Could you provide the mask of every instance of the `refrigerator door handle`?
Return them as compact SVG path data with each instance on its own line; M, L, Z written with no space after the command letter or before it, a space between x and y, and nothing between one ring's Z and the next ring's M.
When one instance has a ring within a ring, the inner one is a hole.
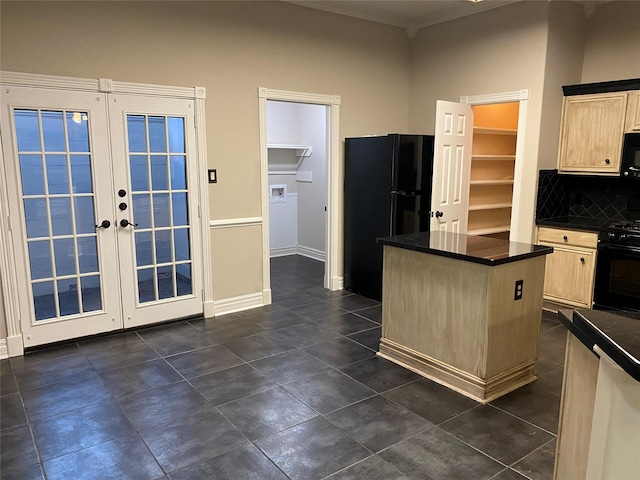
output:
M421 190L414 191L408 192L401 190L393 190L390 192L392 195L409 196L416 196L421 195Z

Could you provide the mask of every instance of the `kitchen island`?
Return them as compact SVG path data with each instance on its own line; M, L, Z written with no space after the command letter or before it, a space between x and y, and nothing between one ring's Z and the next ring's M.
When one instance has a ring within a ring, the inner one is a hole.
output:
M640 312L610 312L582 309L560 311L558 317L568 329L559 424L556 451L554 479L561 480L608 479L613 480L640 479Z
M484 404L536 379L534 365L537 358L545 264L545 256L554 250L549 247L512 242L499 239L434 231L377 239L384 247L382 317L382 334L379 355L478 401Z

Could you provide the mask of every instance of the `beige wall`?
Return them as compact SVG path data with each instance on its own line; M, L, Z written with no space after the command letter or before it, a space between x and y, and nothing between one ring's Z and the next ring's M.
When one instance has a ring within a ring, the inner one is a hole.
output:
M209 188L211 219L219 219L261 216L259 137L257 88L261 87L341 96L340 137L406 131L408 114L409 61L408 38L402 29L340 16L279 2L3 2L1 8L0 67L5 70L91 78L104 77L116 80L183 86L206 86L208 166L218 169L218 183ZM212 231L214 299L222 299L261 291L262 268L260 235L245 227Z
M209 188L212 220L261 216L257 87L341 95L340 137L396 132L433 133L436 99L457 100L461 96L529 89L530 99L526 122L525 169L526 184L520 203L523 217L532 219L517 234L521 241L532 237L537 169L555 167L562 84L640 77L640 32L636 19L640 17L640 2L612 2L599 6L585 22L581 5L570 2L523 2L423 29L410 41L401 29L276 2L14 2L0 1L0 69L4 70L173 85L206 87L208 165L218 169L219 183ZM262 288L261 232L258 226L211 230L215 300L259 292Z
M526 135L523 190L519 201L523 226L516 232L512 232L512 238L526 242L531 241L533 231L537 172L538 148L548 30L549 2L526 2L492 10L419 30L412 47L411 98L409 125L410 131L434 133L436 99L459 101L460 96L491 94L528 89L530 98L525 126Z
M538 158L538 169L552 169L557 168L557 160L559 140L559 132L563 97L562 86L580 83L580 79L582 70L586 23L586 17L583 5L575 2L551 2L549 13L549 26L544 77L543 100L540 127Z
M581 82L585 83L634 78L640 78L640 5L639 1L617 1L600 5L595 10L592 17L588 19L586 38L584 49L584 61Z

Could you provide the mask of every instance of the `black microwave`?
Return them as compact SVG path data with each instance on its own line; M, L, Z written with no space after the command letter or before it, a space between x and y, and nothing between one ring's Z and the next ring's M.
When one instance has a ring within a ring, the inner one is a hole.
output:
M621 175L624 177L640 179L640 133L626 133L624 139L621 166Z

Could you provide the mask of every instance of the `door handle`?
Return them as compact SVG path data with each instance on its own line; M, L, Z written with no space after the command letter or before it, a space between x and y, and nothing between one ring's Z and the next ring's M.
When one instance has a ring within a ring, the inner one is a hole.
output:
M444 215L442 211L436 211L435 213L435 217L438 218L444 217L442 216Z
M95 225L95 229L102 228L106 229L110 227L111 223L109 220L103 220L100 225Z
M138 226L138 224L136 222L135 224L130 222L126 219L122 219L121 221L120 219L120 226L124 228L124 227L131 226Z

